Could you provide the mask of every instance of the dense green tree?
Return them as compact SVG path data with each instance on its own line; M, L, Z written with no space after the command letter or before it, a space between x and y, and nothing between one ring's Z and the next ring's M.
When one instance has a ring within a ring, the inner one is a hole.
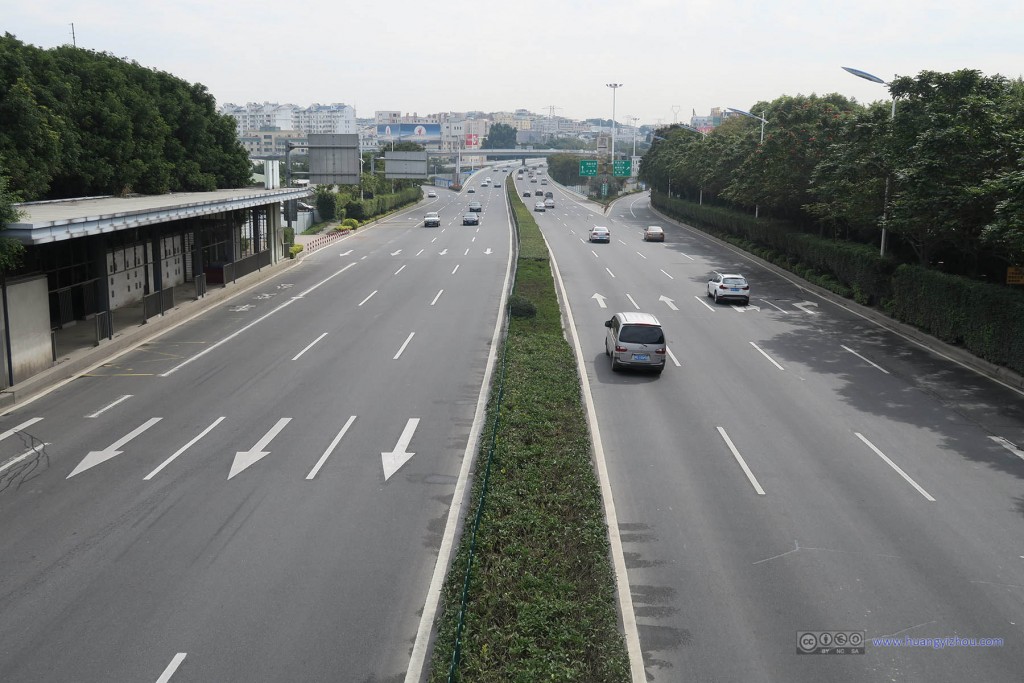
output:
M20 213L14 205L18 200L17 196L8 190L8 180L0 173L0 234L9 225L17 221L20 217ZM25 247L19 242L10 238L0 236L0 273L17 268L20 264Z
M490 127L488 134L480 147L484 149L515 149L517 129L506 124L499 123Z

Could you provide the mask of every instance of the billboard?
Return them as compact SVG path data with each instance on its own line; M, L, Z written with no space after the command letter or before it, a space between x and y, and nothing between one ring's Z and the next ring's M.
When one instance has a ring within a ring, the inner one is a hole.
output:
M359 136L355 134L308 134L310 182L316 184L354 185L359 183L362 161L359 148Z
M376 124L378 142L411 142L420 144L431 143L441 143L441 124L431 123L399 123L397 124Z

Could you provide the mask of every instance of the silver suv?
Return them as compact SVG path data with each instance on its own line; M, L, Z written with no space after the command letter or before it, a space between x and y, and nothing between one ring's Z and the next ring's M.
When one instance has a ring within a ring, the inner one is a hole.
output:
M612 370L617 371L623 367L635 367L649 369L660 375L665 366L667 349L663 330L657 318L652 314L637 312L619 312L605 323L606 331L605 352L611 359Z

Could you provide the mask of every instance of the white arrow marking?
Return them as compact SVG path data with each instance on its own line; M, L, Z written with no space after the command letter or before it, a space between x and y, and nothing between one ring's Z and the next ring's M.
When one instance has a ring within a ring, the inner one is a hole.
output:
M40 443L35 445L28 451L16 457L0 466L0 473L12 467L27 458L40 452L47 446L52 445L49 443Z
M393 451L381 453L385 482L406 463L412 458L415 453L407 451L412 438L419 422L419 418L410 418L407 423Z
M446 248L440 252L439 251L439 255L446 255L448 250Z
M281 418L249 451L241 452L237 452L231 467L228 478L229 480L239 473L269 454L269 451L263 451L269 444L291 420L293 418Z
M817 308L818 304L814 302L805 301L803 302L795 303L794 306L809 314L817 314L817 311L810 310L806 307L812 306Z
M433 306L437 301L440 297L443 292L442 288L437 294L432 301L430 305Z
M659 301L664 301L670 309L674 311L679 311L673 300L664 295L659 297Z
M22 431L28 427L44 419L39 417L33 418L15 427L0 434L0 441L5 439L18 432Z
M151 418L146 422L120 439L101 451L90 451L78 465L66 478L69 479L77 474L93 467L121 454L120 448L161 420L162 418Z
M132 397L132 395L124 395L105 407L94 413L90 415L84 416L87 418L95 418L103 413L108 410Z
M606 297L596 292L591 298L596 299L599 306L602 309L606 308L606 302L605 304Z
M339 255L343 257L349 255L354 251L350 249L347 251L343 252L340 254Z
M755 311L756 312L760 312L761 308L755 305L751 305L749 304L747 305L742 308L747 309L751 309Z
M494 252L492 252L491 248L487 248L484 252L485 255L489 255Z
M235 306L229 309L230 312L245 312L251 310L255 306L248 304L243 305Z
M348 420L340 431L333 440L306 478L307 480L311 480L315 478L318 472L351 426L357 416L353 415Z
M401 253L402 250L400 249L390 254L391 256L395 256Z

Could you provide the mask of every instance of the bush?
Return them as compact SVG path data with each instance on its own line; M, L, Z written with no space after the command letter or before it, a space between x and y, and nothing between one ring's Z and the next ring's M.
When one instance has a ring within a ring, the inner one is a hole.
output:
M509 298L508 305L510 313L513 317L522 318L532 318L536 316L537 310L535 305L527 298L518 294L514 294Z
M303 251L305 245L299 244L294 244L289 247L289 257L294 259L297 254Z
M344 219L341 223L341 227L347 229L356 229L360 223L355 219L350 217Z

